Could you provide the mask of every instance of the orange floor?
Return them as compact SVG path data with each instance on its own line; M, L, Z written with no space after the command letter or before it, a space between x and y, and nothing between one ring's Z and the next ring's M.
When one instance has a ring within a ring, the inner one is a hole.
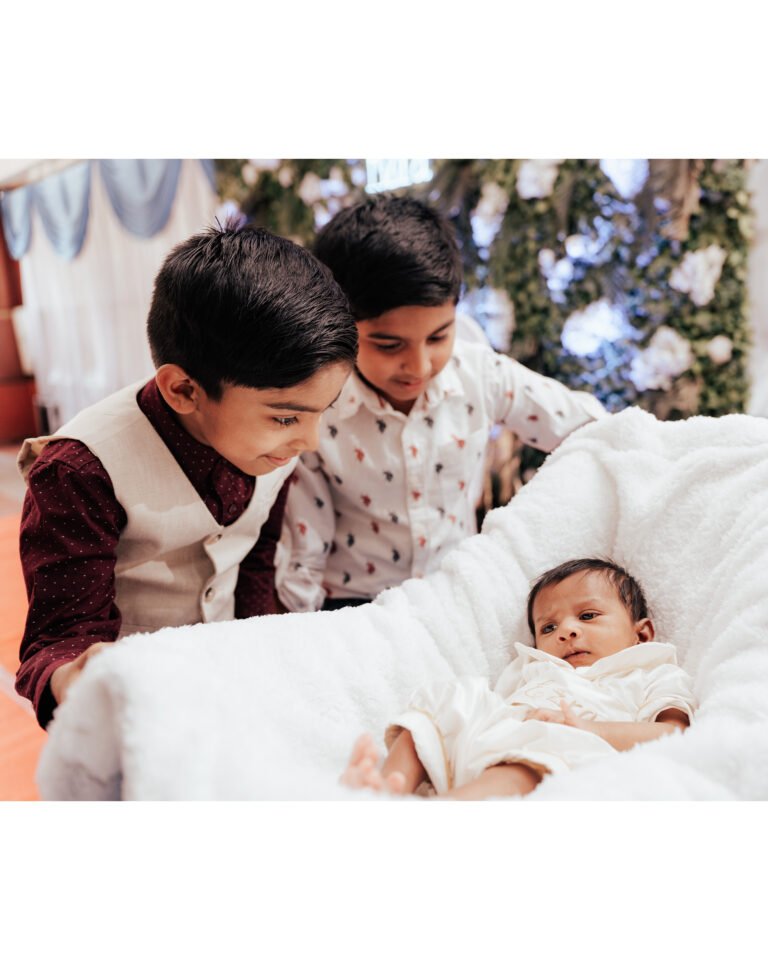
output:
M19 700L12 691L13 680L18 664L18 649L26 614L26 598L18 554L19 515L0 516L0 800L24 800L39 799L34 780L34 774L39 754L46 736L37 723L26 701Z

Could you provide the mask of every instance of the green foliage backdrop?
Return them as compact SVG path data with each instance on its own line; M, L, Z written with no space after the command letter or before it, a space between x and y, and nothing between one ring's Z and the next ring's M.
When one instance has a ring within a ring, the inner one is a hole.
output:
M435 160L431 183L403 188L441 208L455 225L463 251L468 304L481 303L487 294L509 298L515 324L505 348L528 366L578 388L592 390L612 411L637 403L663 419L742 412L746 404L749 330L746 314L746 269L751 226L750 199L746 186L747 160L639 160L624 171L636 179L620 191L609 161L579 159L556 161L496 160ZM254 222L306 244L335 212L365 195L365 163L360 160L216 160L221 196Z

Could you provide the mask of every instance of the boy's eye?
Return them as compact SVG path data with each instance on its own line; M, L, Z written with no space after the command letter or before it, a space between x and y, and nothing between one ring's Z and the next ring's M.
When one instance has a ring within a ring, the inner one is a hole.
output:
M382 352L389 353L393 352L400 348L400 343L377 344L379 343L375 344L377 350Z
M441 342L447 339L447 334L435 336L429 338L429 342L435 343L437 342Z
M294 416L290 417L274 417L273 420L280 425L285 427L290 426L298 422L298 418Z

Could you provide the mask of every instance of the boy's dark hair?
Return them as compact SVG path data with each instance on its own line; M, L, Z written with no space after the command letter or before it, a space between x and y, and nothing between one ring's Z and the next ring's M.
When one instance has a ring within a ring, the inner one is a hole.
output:
M220 398L224 384L266 389L290 387L307 379L328 363L354 364L357 351L357 330L346 298L326 267L299 245L259 228L235 228L228 224L198 233L174 248L164 262L156 278L146 329L155 366L176 363L216 401Z
M457 303L460 291L462 276L460 255L452 227L441 215L425 204L412 198L378 195L340 212L319 232L314 247L315 255L328 266L348 297L356 320L372 319L387 311L405 306L438 306L450 301Z
M535 582L530 591L527 603L527 618L531 633L535 638L535 627L533 619L533 607L535 599L543 588L560 583L574 574L590 571L602 572L616 589L621 601L629 612L634 623L648 616L647 602L640 585L625 569L612 561L595 558L584 558L565 562L541 575Z

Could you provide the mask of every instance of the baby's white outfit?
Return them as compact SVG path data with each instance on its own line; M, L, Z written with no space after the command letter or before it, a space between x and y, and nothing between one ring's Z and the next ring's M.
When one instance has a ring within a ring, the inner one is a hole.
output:
M537 708L560 710L561 699L572 705L576 713L588 719L608 721L653 721L664 709L677 708L691 717L696 707L690 676L677 665L674 645L650 641L638 644L579 668L541 650L516 642L517 656L502 673L492 691L484 678L468 677L433 683L417 690L408 707L385 732L388 747L403 728L411 732L420 758L438 795L476 779L485 769L503 763L520 762L544 774L559 772L617 752L606 740L588 731L558 723L524 719L529 710Z

